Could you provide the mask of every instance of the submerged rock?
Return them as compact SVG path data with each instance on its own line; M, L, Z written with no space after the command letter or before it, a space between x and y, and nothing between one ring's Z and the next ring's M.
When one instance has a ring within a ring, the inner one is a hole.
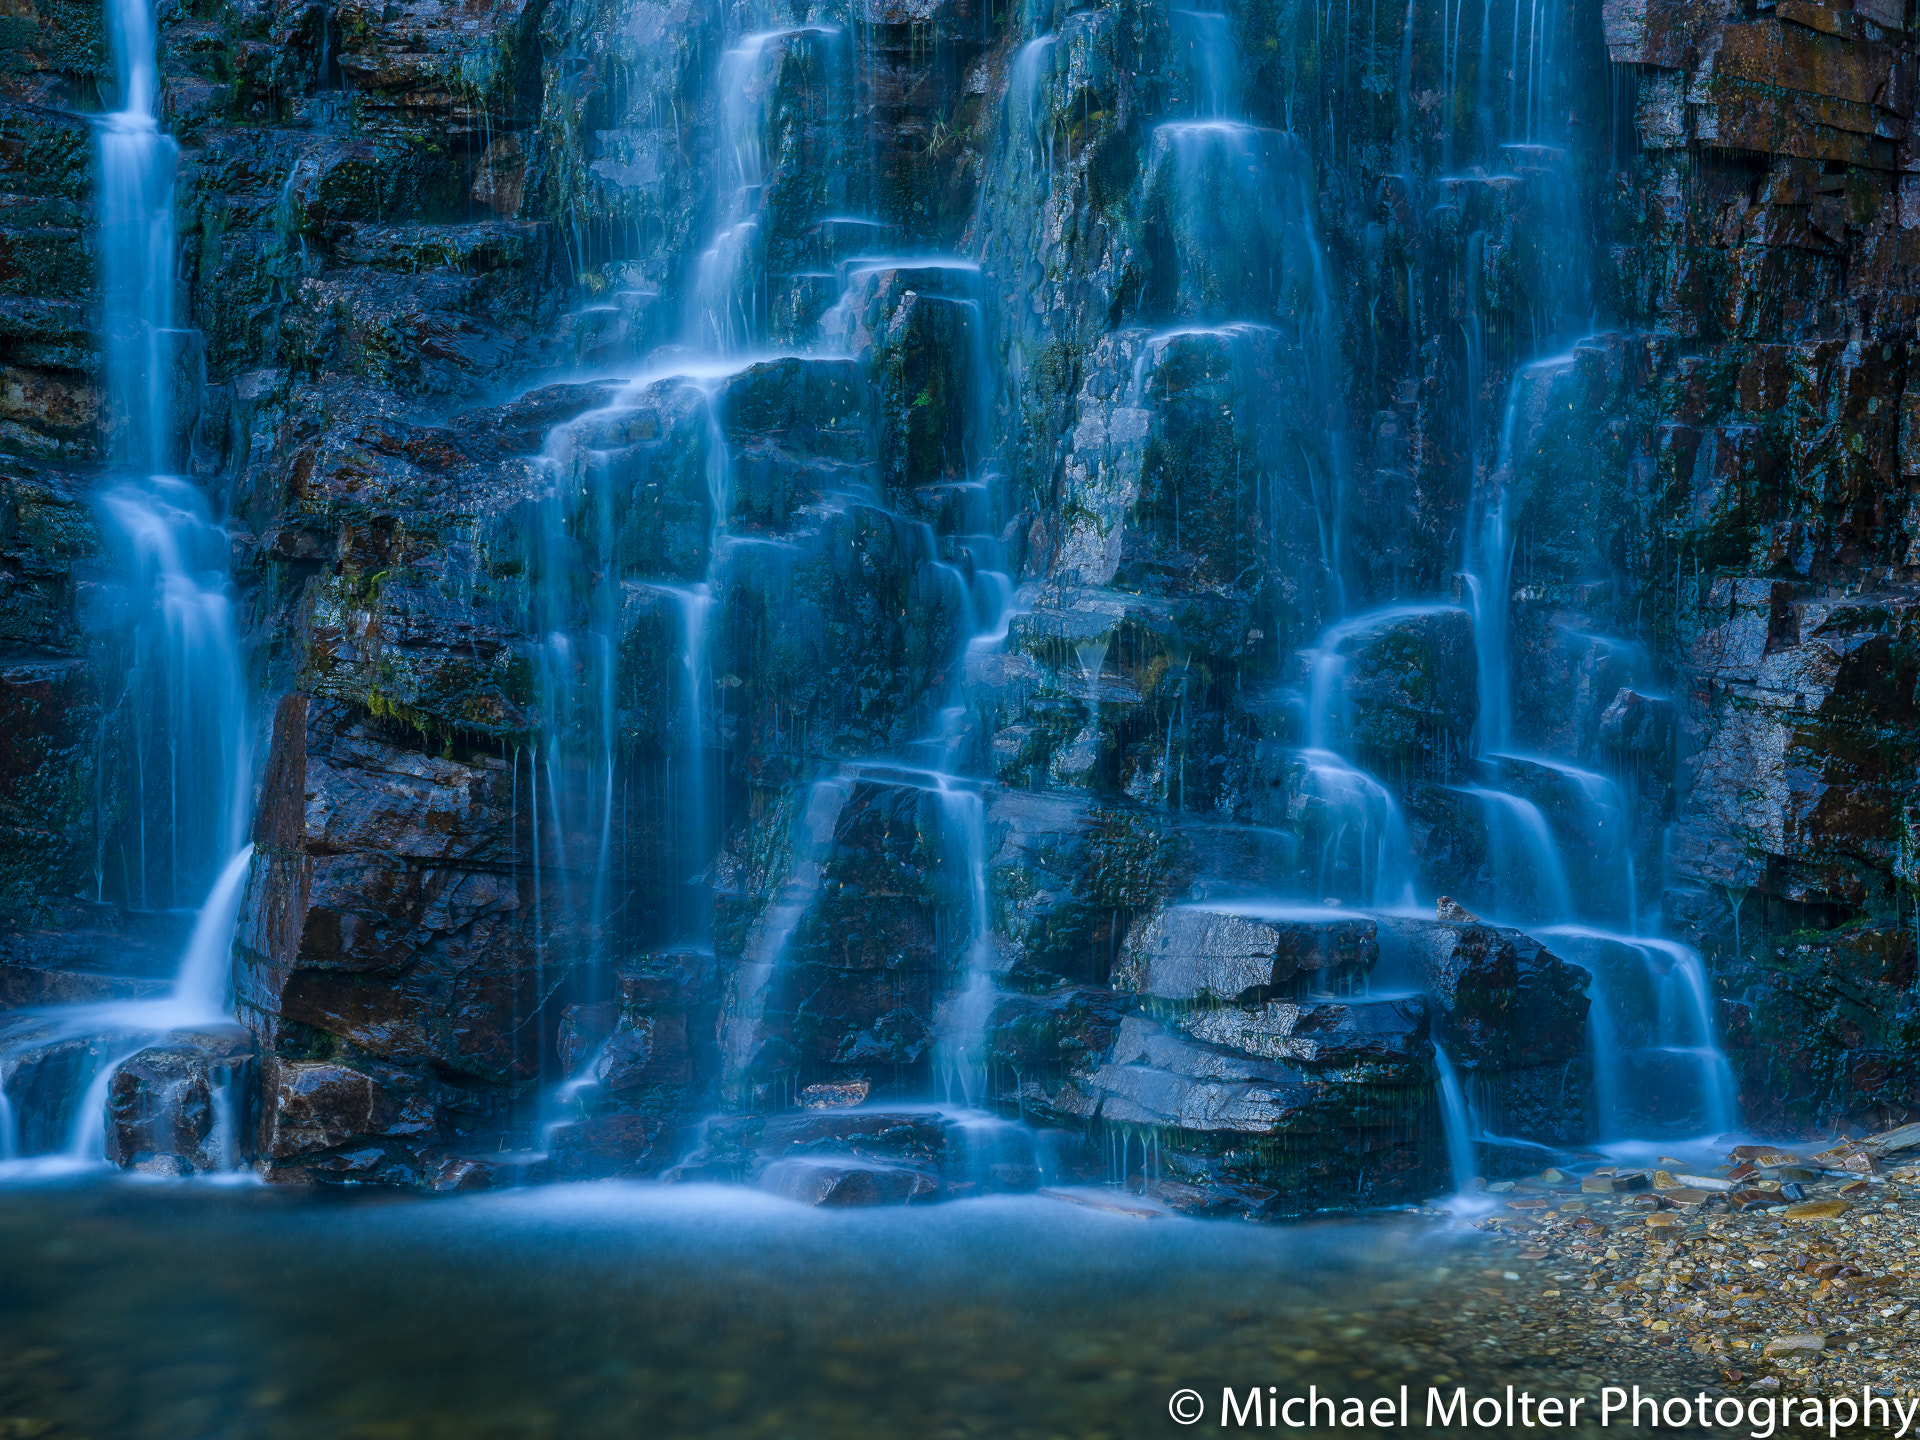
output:
M940 1186L937 1178L919 1168L823 1157L776 1160L761 1171L756 1182L761 1189L799 1203L830 1208L841 1208L914 1203L937 1198Z

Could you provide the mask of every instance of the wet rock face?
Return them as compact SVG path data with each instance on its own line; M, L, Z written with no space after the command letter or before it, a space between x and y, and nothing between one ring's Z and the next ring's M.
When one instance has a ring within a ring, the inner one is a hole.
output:
M1478 713L1477 670L1471 614L1457 607L1434 607L1371 624L1340 645L1339 658L1345 690L1345 713L1338 718L1353 749L1372 772L1392 777L1445 778L1463 773L1471 756L1470 743Z
M1116 987L1168 1000L1259 1000L1277 992L1332 993L1367 975L1379 956L1375 922L1370 917L1345 918L1332 911L1241 915L1220 910L1183 908L1171 910L1132 930L1113 977Z
M1333 1198L1409 1198L1440 1183L1433 1049L1443 1045L1501 1132L1584 1140L1588 978L1534 938L1490 923L1367 917L1429 894L1493 895L1514 842L1474 790L1496 784L1537 810L1591 922L1665 924L1703 949L1753 1118L1788 1126L1910 1106L1919 537L1920 383L1909 374L1920 257L1906 18L1880 2L1731 18L1697 5L1607 0L1601 25L1463 39L1446 5L1327 13L1249 2L1215 16L1131 0L1063 13L1049 29L963 1L783 11L751 38L728 7L685 0L441 3L311 9L218 4L161 18L162 116L179 143L177 315L200 336L175 386L182 467L220 509L268 738L234 973L239 1014L261 1047L252 1146L272 1178L468 1188L535 1176L656 1175L686 1161L712 1108L781 1106L810 1084L862 1086L888 1106L978 1080L989 1103L1065 1127L1076 1163L1153 1142L1167 1193L1202 1213L1286 1214ZM43 15L0 83L0 1004L152 994L176 946L132 880L142 751L121 717L133 655L94 508L120 426L101 396L90 109L109 69L98 27L65 8ZM972 1184L914 1119L910 1145L720 1129L700 1165L816 1204L905 1202ZM116 1078L113 1143L126 1163L203 1166L214 1059L160 1045ZM50 1096L95 1056L52 1044L7 1081ZM1499 496L1512 560L1497 578L1465 556ZM559 1082L569 1081L546 1158L508 1167L501 1147L529 1152ZM984 1055L952 1055L971 966ZM1002 613L996 571L1023 587L1000 644L967 644ZM1477 57L1520 54L1527 73L1479 75Z
M568 985L564 966L549 973L539 960L549 937L516 875L514 809L506 764L488 755L467 763L429 758L382 735L372 720L336 703L296 696L281 704L256 826L253 876L236 943L235 992L241 1015L271 1039L285 1063L268 1063L265 1079L275 1100L261 1109L262 1147L270 1165L352 1175L412 1163L399 1152L435 1138L455 1140L471 1121L463 1086L502 1086L505 1100L538 1079ZM382 1146L378 1161L352 1148L362 1140Z
M110 1163L153 1174L187 1174L231 1169L246 1157L252 1143L243 1126L253 1107L255 1069L252 1037L235 1026L230 1032L175 1036L169 1043L145 1048L116 1066L107 1090L106 1153Z
M1172 1204L1195 1213L1283 1216L1312 1206L1312 1197L1350 1188L1375 1201L1413 1195L1440 1184L1434 1050L1441 1044L1495 1113L1523 1124L1528 1132L1567 1141L1586 1133L1585 1025L1587 976L1520 934L1483 925L1346 917L1335 909L1240 913L1211 907L1174 909L1134 926L1112 984L1129 995L1116 1014L1073 993L1001 1007L992 1033L1025 1111L1065 1124L1092 1120L1153 1150ZM1057 1046L1054 1066L1034 1066L1027 1056L1036 1031Z
M1396 937L1425 980L1425 988L1446 1007L1448 1055L1464 1069L1528 1069L1579 1060L1586 1048L1587 975L1523 933L1478 923L1393 921Z
M356 1065L323 1061L283 1059L278 1054L264 1066L260 1145L268 1178L283 1183L351 1182L414 1185L421 1183L420 1153L435 1134L433 1098L417 1078L401 1070L363 1059Z
M1733 974L1738 1001L1731 1006L1729 1031L1741 1064L1740 1083L1753 1111L1779 1126L1796 1125L1805 1113L1898 1113L1915 1104L1917 1077L1914 1061L1916 955L1911 931L1866 923L1825 930L1775 931L1766 937L1770 952L1756 955Z

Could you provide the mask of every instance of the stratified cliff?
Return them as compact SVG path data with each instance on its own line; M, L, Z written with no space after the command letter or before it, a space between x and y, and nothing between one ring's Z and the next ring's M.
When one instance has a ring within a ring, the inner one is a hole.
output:
M1621 1120L1727 1127L1716 1040L1752 1126L1906 1118L1920 1099L1914 932L1920 817L1920 370L1907 379L1920 305L1920 181L1907 13L1816 4L1325 7L1278 2L997 9L985 0L839 0L765 7L643 0L204 3L160 12L165 124L179 141L176 422L193 481L224 517L261 732L252 868L235 950L235 1004L260 1047L254 1154L272 1177L468 1186L512 1174L748 1173L758 1120L809 1085L864 1083L876 1099L963 1099L1051 1131L1068 1167L1143 1152L1179 1204L1255 1214L1432 1192L1445 1174L1441 1094L1462 1096L1487 1134L1579 1142ZM152 989L211 875L151 870L160 801L123 697L138 665L94 507L118 419L102 396L90 125L109 68L97 6L38 0L12 16L0 97L0 474L5 486L0 1000L14 1007Z

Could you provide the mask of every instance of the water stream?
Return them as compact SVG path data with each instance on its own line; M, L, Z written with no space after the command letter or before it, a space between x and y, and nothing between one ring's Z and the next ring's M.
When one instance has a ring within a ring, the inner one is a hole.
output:
M162 995L11 1013L0 1026L0 1156L31 1168L99 1165L108 1155L107 1097L122 1064L155 1043L196 1045L198 1033L230 1027L231 945L252 852L245 840L253 799L249 699L235 616L227 533L195 482L178 474L193 429L198 335L173 323L175 142L159 128L155 18L145 0L118 0L106 10L119 106L96 121L108 477L94 505L117 575L120 653L124 685L107 725L125 772L103 767L95 894L136 912L192 909L195 919ZM225 1133L209 1136L201 1158L231 1165L234 1065L208 1051L207 1080L225 1114Z

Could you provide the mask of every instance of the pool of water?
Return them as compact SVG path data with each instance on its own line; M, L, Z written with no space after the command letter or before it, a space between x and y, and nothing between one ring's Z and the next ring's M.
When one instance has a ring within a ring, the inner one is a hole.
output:
M1213 1411L1225 1383L1383 1395L1444 1380L1488 1389L1515 1380L1576 1390L1577 1356L1536 1354L1485 1338L1486 1297L1553 1282L1491 1252L1481 1239L1408 1216L1283 1227L1142 1218L1031 1195L910 1209L823 1213L736 1189L598 1184L441 1199L363 1197L99 1178L0 1189L0 1435L30 1440L257 1437L402 1440L596 1440L600 1437L1112 1437L1219 1432ZM1208 1398L1205 1422L1187 1430L1168 1419L1169 1396L1185 1386Z

